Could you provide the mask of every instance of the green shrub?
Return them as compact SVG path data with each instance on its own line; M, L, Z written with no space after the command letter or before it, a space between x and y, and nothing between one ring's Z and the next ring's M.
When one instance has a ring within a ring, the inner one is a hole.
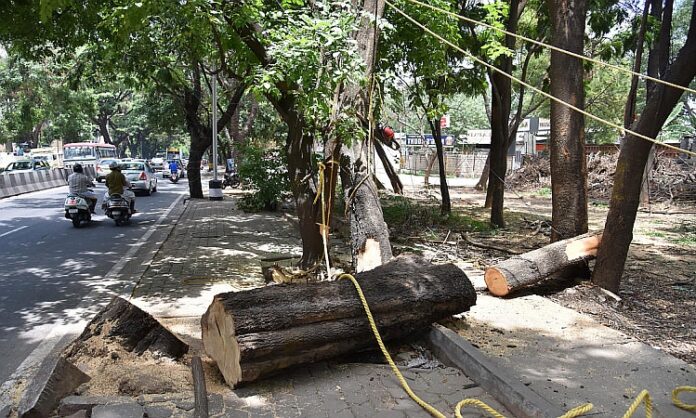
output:
M287 177L287 165L284 153L278 149L267 149L253 145L249 145L240 150L241 157L238 166L238 170L241 182L252 188L254 192L243 197L240 202L240 208L248 212L257 212L263 210L275 210L278 203L289 190L289 183Z

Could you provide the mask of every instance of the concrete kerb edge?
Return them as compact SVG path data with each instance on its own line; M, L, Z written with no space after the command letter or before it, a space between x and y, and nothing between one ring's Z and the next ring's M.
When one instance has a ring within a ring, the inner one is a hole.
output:
M181 205L179 203L185 195L182 195L175 200L172 210L166 217L172 221L159 231L155 230L152 235L156 235L162 239L151 240L156 244L147 246L144 252L142 250L143 255L128 260L119 274L122 278L126 274L130 275L131 278L117 296L121 297L125 299L130 299L135 289L157 254L171 234L176 225L177 225L186 209L186 199ZM122 273L126 270L128 273Z
M73 339L80 335L82 331L56 335L50 334L43 340L48 344L41 344L18 368L9 379L0 386L0 418L9 417L11 412L17 413L18 405L12 399L17 399L21 401L32 394L23 393L18 397L12 397L12 386L26 381L25 389L37 386L33 379L37 377L36 373L48 362L55 361L55 357L60 356L64 348L68 346ZM171 211L164 219L173 219L163 230L158 232L164 237L161 241L153 241L159 244L154 244L144 252L145 257L140 256L127 261L122 271L132 267L136 273L131 276L133 280L129 281L116 295L128 299L142 276L147 270L150 263L178 223L186 208L184 204L178 204L185 195L182 195L175 200ZM119 271L118 276L124 276ZM47 340L55 340L50 342Z
M455 332L441 325L434 324L426 334L426 338L432 350L438 359L444 363L458 367L471 379L479 385L517 417L532 418L548 418L562 416L564 411L524 385L515 377L497 366L481 352Z

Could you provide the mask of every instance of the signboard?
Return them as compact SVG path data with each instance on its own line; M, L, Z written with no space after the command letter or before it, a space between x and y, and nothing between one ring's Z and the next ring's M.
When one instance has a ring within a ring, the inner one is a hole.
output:
M444 115L440 120L440 127L443 128L449 128L450 126L450 116L448 115Z
M433 136L430 134L426 134L422 136L415 134L407 134L405 140L405 145L410 146L435 146L435 142ZM454 146L456 142L454 135L447 135L445 136L441 136L443 144L443 146Z

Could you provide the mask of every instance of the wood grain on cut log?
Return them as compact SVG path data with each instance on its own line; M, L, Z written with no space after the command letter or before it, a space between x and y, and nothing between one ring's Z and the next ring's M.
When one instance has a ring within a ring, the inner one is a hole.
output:
M593 232L553 243L533 251L512 257L486 269L484 278L489 291L495 296L504 296L515 290L539 281L561 271L577 271L578 266L595 257L602 237L601 232Z
M78 339L73 343L71 351L78 351L82 343L92 338L101 338L116 342L126 350L138 354L148 351L165 355L177 359L188 351L188 345L182 341L165 328L149 314L122 298L116 297L92 319Z
M242 292L218 294L202 318L202 337L207 354L215 360L227 383L233 387L242 382L249 382L291 366L326 359L376 345L362 306L353 284L348 279L335 282L311 283L307 285L276 285ZM399 338L426 329L433 322L469 309L476 301L475 291L464 273L454 265L433 265L419 257L401 256L384 265L357 275L362 288L384 340Z

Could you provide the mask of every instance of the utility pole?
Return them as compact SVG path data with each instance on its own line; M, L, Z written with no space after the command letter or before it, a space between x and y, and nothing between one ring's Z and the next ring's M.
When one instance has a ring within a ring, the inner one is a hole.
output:
M218 156L217 151L218 140L217 121L217 76L215 72L212 76L212 120L211 124L212 130L212 153L213 175L213 179L209 183L209 200L223 200L222 186L222 182L218 180L217 165Z

